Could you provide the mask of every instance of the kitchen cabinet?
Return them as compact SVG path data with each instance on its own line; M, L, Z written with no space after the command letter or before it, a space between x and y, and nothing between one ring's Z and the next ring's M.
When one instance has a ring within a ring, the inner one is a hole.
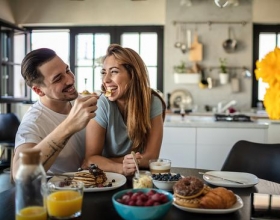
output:
M196 129L194 128L176 127L164 127L164 132L162 145L160 154L160 158L164 158L171 159L173 168L174 167L185 167L194 168L195 166L195 156L196 134Z
M220 170L230 150L235 143L240 140L248 140L248 141L264 143L267 141L267 129L241 128L226 128L228 129L220 128L197 128L196 159L196 168L216 170Z
M254 142L266 143L268 140L268 124L252 123L214 122L194 122L185 123L177 121L179 122L165 122L164 131L160 157L163 158L172 159L172 167L183 167L207 169L216 170L220 170L230 150L235 143L240 140L246 140Z

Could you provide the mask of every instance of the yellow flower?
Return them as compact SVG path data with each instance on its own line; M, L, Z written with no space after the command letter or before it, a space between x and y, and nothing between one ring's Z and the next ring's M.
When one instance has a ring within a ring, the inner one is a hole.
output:
M280 118L280 84L278 83L279 84L275 84L275 86L267 88L266 91L264 98L264 105L267 113L270 119L277 120L279 120Z
M260 78L262 78L263 82L264 82L268 83L270 87L280 82L280 48L278 48L276 47L273 51L269 52L261 61L257 61L256 64L256 68L255 73L257 80Z
M269 52L261 61L257 61L256 64L256 68L255 73L257 81L260 77L263 81L269 84L269 88L266 89L266 91L263 102L267 113L270 119L276 120L280 120L280 48L276 47L273 51Z

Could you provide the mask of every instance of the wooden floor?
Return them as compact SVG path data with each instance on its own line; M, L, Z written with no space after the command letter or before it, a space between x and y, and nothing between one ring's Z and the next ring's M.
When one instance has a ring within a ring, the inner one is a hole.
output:
M0 167L0 193L13 187L15 185L11 183L10 180L10 173L6 172L5 168L7 167Z

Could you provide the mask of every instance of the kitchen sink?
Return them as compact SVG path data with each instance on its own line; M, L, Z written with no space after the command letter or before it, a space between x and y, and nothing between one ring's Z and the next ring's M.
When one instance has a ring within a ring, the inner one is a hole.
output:
M220 121L233 122L252 122L251 118L249 118L251 117L243 114L232 115L220 114L215 114L214 116L216 121Z

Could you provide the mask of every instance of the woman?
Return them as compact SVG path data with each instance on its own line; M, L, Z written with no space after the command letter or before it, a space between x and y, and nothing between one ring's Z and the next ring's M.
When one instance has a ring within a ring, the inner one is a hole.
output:
M131 151L136 152L135 157L141 168L148 168L149 163L149 159L158 158L161 146L163 133L163 125L165 114L165 103L159 95L149 87L149 80L146 66L140 56L133 50L129 48L124 48L116 44L111 44L108 48L103 61L103 67L101 72L102 78L102 89L106 91L106 96L102 95L99 99L97 106L96 117L89 122L86 131L86 154L83 166L85 168L94 163L98 165L102 170L112 172L120 173L128 176L134 174L136 168Z

